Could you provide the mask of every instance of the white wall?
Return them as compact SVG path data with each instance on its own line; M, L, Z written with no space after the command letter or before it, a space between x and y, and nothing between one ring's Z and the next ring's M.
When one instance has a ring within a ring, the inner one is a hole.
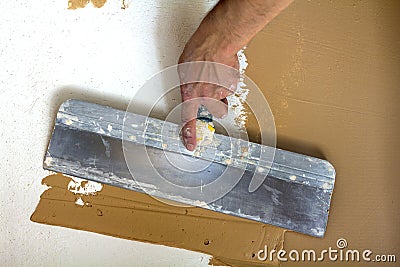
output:
M152 75L164 67L175 64L186 41L215 1L160 1L132 1L128 9L121 9L121 1L109 0L103 8L95 9L89 4L85 9L67 10L68 0L38 1L2 1L0 8L0 175L0 266L69 266L120 265L143 266L207 266L208 256L193 252L113 238L91 233L32 223L29 219L45 188L40 182L48 173L42 169L42 162L56 110L61 102L71 97L87 99L117 107L127 103L136 90Z

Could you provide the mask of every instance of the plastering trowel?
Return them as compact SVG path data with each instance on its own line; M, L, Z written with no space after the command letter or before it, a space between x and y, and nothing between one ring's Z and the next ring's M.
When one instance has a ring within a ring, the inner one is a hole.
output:
M191 152L183 148L179 137L180 125L87 102L76 100L68 100L62 104L58 112L54 129L44 161L45 169L149 194L155 197L181 203L270 224L317 237L324 237L335 179L335 171L332 165L327 161L218 134L213 135L217 141L200 151ZM263 157L273 151L273 157Z

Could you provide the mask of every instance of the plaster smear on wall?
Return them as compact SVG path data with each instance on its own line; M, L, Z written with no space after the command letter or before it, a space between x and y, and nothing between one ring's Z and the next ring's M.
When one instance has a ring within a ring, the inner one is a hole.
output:
M245 105L249 90L244 82L243 76L248 65L246 55L245 57L244 48L237 53L238 58L239 62L239 70L241 75L236 91L233 95L227 97L228 103L228 113L227 117L223 119L224 124L228 131L231 136L242 133L246 131L246 125L248 114L247 110Z
M42 183L50 187L41 195L39 203L31 217L34 222L93 232L125 239L145 242L190 250L205 253L213 256L209 262L215 266L278 266L278 262L260 262L256 256L257 252L266 245L277 250L282 250L285 230L281 228L215 212L195 207L191 208L173 206L160 202L145 194L106 185L90 184L83 180L69 177L59 174L54 174L43 179Z

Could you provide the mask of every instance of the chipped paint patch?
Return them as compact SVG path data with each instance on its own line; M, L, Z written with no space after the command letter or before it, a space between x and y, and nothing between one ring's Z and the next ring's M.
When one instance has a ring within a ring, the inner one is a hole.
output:
M133 0L122 0L121 7L121 9L125 9L128 8L132 1Z
M102 190L104 186L100 183L95 182L73 177L70 181L67 187L67 189L75 194L86 195L96 195L96 193Z
M69 0L68 3L68 9L74 10L80 8L85 8L90 1L94 7L99 8L103 7L105 5L106 1L107 0Z
M76 205L81 206L83 207L85 204L85 203L81 197L77 198L77 200L75 202Z
M107 0L91 0L92 3L94 7L99 8L103 7L105 5L106 1Z
M41 195L39 203L31 217L31 221L39 223L87 231L115 237L201 252L214 256L213 261L223 265L248 266L253 265L256 260L251 257L251 252L256 252L265 245L279 250L283 248L284 230L278 227L240 220L227 214L217 213L211 210L207 210L207 204L198 200L195 204L203 208L192 208L163 204L145 194L107 185L103 187L101 193L96 196L73 196L65 187L71 179L59 173L45 178L45 183L50 187ZM224 241L230 248L210 245L204 246L205 242L218 244ZM276 260L267 266L279 266ZM168 229L177 229L172 232ZM133 221L135 227L131 226ZM239 210L234 212L243 212Z

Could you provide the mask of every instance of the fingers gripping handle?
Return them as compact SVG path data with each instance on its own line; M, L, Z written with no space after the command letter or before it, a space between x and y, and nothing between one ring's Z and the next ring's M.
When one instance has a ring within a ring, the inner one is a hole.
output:
M197 118L206 122L211 122L213 121L213 117L212 115L207 109L204 105L200 105L198 109L197 116Z

